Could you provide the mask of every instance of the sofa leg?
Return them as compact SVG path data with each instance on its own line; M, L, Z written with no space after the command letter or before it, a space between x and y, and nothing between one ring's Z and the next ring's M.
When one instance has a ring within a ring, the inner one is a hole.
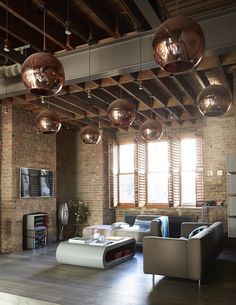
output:
M156 275L152 274L152 283L154 289L155 283L155 276Z
M198 280L198 286L200 289L201 285L201 280Z

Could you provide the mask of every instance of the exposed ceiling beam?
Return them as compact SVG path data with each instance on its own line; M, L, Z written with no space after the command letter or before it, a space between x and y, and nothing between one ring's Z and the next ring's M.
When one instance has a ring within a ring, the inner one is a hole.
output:
M134 0L135 3L138 8L142 13L149 24L150 24L151 28L157 28L161 23L161 22L157 15L148 1L138 0Z
M120 74L135 72L139 70L140 60L139 47L140 39L139 35L132 37L128 37L117 39L114 43L96 45L91 48L91 79L99 79ZM223 53L232 49L236 49L236 35L230 35L232 28L236 27L236 12L231 14L213 18L202 23L206 38L206 53L223 52ZM64 67L66 76L66 84L79 83L88 80L88 47L81 50L75 50L58 55ZM151 47L154 30L142 34L142 68L147 69L152 68L157 66L153 59ZM8 91L11 96L24 93L25 89L19 78L8 82ZM5 91L4 87L4 83L0 81L0 98L4 95ZM79 62L79 70L77 65L74 64ZM221 33L221 35L215 35L215 33Z

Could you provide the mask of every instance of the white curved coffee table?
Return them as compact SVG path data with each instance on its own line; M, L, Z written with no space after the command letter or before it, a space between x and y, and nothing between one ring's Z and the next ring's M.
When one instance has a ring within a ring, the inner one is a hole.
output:
M107 243L99 244L94 242L88 243L80 243L80 239L76 238L72 238L69 243L69 241L61 242L58 246L56 252L56 258L58 263L89 267L99 268L106 269L110 268L127 260L131 258L135 255L135 249L136 243L134 238L128 238L124 237L119 239L115 241L107 241ZM78 240L78 243L75 241Z

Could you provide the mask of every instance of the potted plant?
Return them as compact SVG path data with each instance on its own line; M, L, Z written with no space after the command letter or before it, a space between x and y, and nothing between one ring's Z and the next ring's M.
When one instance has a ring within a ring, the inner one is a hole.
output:
M78 200L70 200L68 204L69 206L70 211L76 218L76 222L79 224L84 224L87 220L88 215L89 213L89 209L88 204L83 202L84 201Z

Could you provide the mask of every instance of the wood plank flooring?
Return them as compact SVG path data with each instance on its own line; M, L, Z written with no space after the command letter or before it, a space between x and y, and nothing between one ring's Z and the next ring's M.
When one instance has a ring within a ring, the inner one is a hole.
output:
M197 282L170 278L160 276L156 276L156 283L154 289L152 286L152 277L143 273L142 256L142 252L138 251L134 258L108 270L104 270L66 265L57 264L55 257L56 244L36 250L29 250L8 255L0 255L0 292L4 292L54 303L66 305L181 305L189 304L194 305L233 305L236 301L236 250L235 246L226 247L220 256L217 264L210 274L204 281L200 289L198 287Z

